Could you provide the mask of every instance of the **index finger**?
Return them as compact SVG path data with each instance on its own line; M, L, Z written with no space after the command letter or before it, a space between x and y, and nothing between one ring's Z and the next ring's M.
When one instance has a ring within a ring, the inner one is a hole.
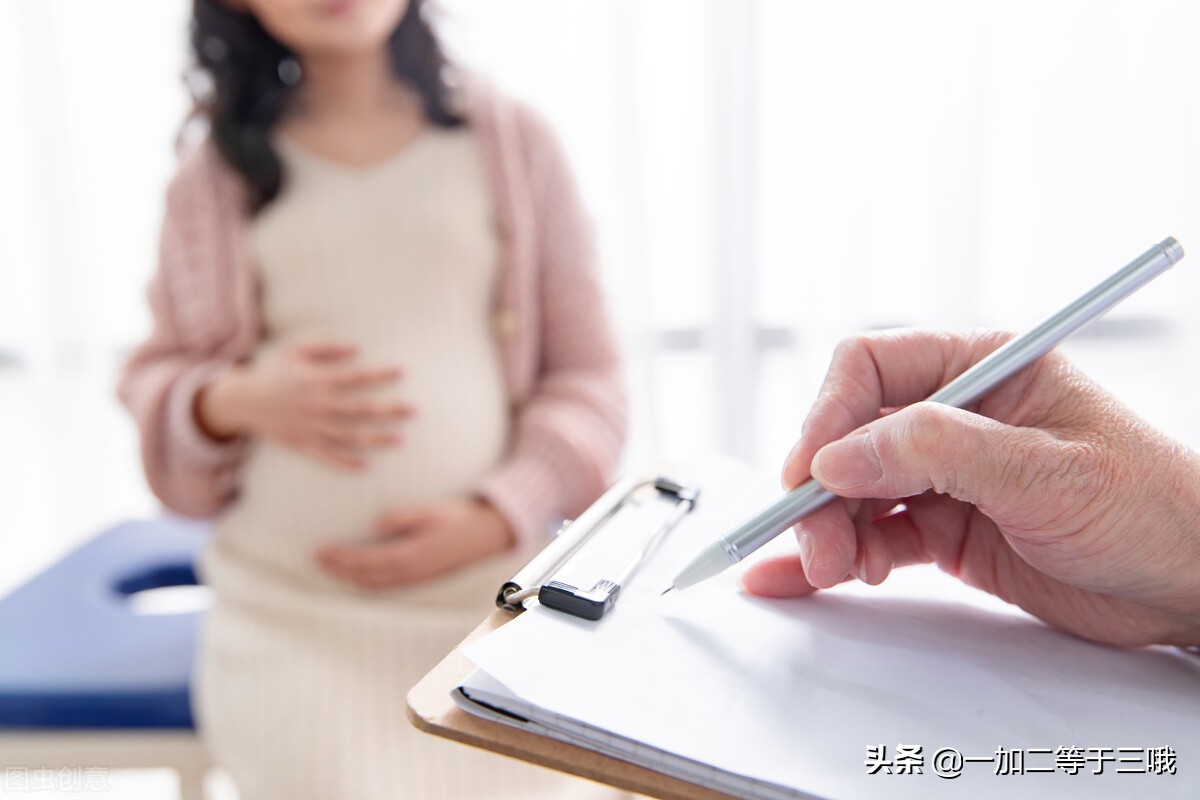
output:
M878 418L884 407L902 407L923 400L1011 338L1010 334L997 331L982 331L965 334L954 334L916 329L900 329L863 334L843 341L836 349L823 384L803 426L800 440L784 462L783 484L791 489L808 479L812 458L821 447Z
M413 568L420 565L420 548L417 544L401 539L394 539L384 543L374 542L367 544L332 544L321 547L315 553L318 562L327 570L360 586L373 587L396 585L412 580L417 571Z
M346 342L318 340L296 342L292 347L293 351L302 357L310 360L323 362L344 360L357 354L358 346L352 343Z
M339 389L356 389L369 388L382 384L394 382L403 376L403 371L399 366L389 365L390 366L369 367L331 368L329 372L329 383Z

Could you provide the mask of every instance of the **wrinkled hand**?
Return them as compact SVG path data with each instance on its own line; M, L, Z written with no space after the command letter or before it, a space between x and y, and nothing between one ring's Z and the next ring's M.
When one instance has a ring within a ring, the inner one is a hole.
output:
M515 543L515 535L506 520L489 503L474 499L459 499L416 507L396 509L381 515L372 532L372 541L360 544L330 544L319 549L316 554L319 565L332 575L365 588L385 588L424 581L510 548Z
M827 489L843 497L796 525L800 554L759 563L743 577L746 591L765 596L796 596L854 577L878 585L894 566L932 562L965 582L1015 604L1056 626L1094 640L1127 645L1200 643L1200 457L1143 422L1054 352L997 388L971 412L921 401L1000 345L1008 336L994 333L959 336L903 331L874 334L842 343L784 470L784 486L795 487L812 475Z
M197 417L203 427L219 439L244 434L277 440L334 466L347 469L365 468L367 451L400 444L399 424L415 412L411 406L392 397L379 397L379 392L394 385L402 375L396 366L368 367L356 365L357 347L329 341L291 345L252 365L233 367L215 376L197 398Z

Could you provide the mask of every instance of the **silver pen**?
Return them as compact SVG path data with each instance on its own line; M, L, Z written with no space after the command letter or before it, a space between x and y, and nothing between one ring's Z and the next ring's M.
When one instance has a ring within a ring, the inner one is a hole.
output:
M1167 238L1042 323L1006 343L929 397L929 401L961 408L973 402L1051 350L1077 329L1100 316L1184 257L1182 246L1173 238ZM705 549L674 578L673 585L663 592L689 587L714 576L742 560L805 517L837 497L810 479Z

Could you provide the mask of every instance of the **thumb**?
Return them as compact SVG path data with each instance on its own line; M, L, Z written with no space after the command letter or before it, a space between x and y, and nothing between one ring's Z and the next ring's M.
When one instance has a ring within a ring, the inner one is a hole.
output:
M983 416L941 404L923 402L885 416L820 449L813 458L811 472L818 482L829 490L844 497L904 498L931 490L977 506L994 519L1015 514L1030 501L1030 491L1049 495L1064 473L1063 466L1072 461L1063 443L1041 430L1008 426Z

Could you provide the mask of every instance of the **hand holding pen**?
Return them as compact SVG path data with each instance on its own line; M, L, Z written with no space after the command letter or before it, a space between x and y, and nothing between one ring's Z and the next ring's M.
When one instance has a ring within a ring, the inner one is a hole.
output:
M838 349L823 387L783 472L786 487L798 486L812 474L822 486L842 497L796 524L800 554L757 563L742 579L747 592L765 596L798 596L854 578L877 585L897 566L931 562L968 583L1016 604L1053 625L1091 639L1120 644L1200 644L1200 456L1147 425L1055 352L1043 357L968 410L919 401L995 349L1008 337L995 333L961 336L908 331L875 334L848 341Z
M668 591L694 586L736 564L792 526L797 526L801 555L759 566L745 576L748 591L781 596L804 594L854 576L878 583L895 564L930 562L1057 625L1087 637L1122 644L1167 643L1200 645L1200 456L1154 431L1050 351L1070 334L1100 316L1183 258L1182 245L1168 237L1020 336L985 339L914 333L865 337L842 346L785 472L786 494L699 552L676 576Z

